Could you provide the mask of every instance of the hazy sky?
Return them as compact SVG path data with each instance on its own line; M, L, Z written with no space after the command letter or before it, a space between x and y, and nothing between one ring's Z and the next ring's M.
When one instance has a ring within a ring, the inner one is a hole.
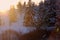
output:
M34 2L37 4L42 0L33 0L31 1ZM30 1L28 0L20 0L21 3ZM43 0L41 1L45 1Z
M0 0L0 11L7 10L11 9L10 8L10 5L12 5L16 6L17 5L19 1L23 4L25 1L26 3L30 0ZM32 0L32 2L35 2L37 4L42 1L40 0ZM45 0L41 0L43 1Z

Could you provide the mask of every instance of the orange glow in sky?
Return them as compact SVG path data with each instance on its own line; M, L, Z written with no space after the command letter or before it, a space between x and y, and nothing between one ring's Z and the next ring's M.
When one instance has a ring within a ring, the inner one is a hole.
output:
M0 0L0 11L5 11L10 9L10 5L14 5L15 6L18 2L18 0Z
M0 0L0 11L4 11L9 10L11 5L17 6L15 5L20 1L23 5L24 2L28 2L28 0ZM41 0L32 0L33 3L34 1L37 5Z

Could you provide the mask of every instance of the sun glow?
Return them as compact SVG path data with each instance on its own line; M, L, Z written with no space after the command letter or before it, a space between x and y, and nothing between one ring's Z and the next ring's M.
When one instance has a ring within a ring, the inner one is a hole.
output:
M16 4L17 4L19 0L0 0L0 11L2 12L10 9L11 4L12 5L16 6Z
M42 1L44 2L44 0L30 0L33 2L35 2L36 5L37 3L37 5ZM22 4L25 2L27 3L25 4L27 4L29 0L20 0Z
M19 1L22 3L26 2L27 4L29 0L4 0L0 0L0 12L3 12L9 10L11 5L15 5L14 6L16 9L16 5L17 5ZM39 4L39 3L41 0L33 0L31 1L36 3L34 4ZM42 0L43 1L45 0Z

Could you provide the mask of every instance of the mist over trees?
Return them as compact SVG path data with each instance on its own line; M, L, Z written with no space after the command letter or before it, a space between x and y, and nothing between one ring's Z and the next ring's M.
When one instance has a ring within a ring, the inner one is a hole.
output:
M24 23L24 25L27 27L28 26L32 27L30 26L35 27L50 27L55 26L56 19L55 21L56 16L55 18L56 14L55 9L56 11L55 6L55 1L53 1L49 0L44 2L42 0L39 4L39 5L34 4L34 2L33 2L30 0L29 1L27 5L25 1L23 5L19 2L17 6L19 8L17 9L21 11L21 10L25 8L23 7L27 8L25 10Z
M31 2L31 0L29 0L28 5L25 6L26 10L25 10L25 16L24 16L24 26L26 26L26 27L36 27L38 29L34 31L38 31L38 34L40 31L45 30L41 33L44 34L44 35L42 35L42 36L39 34L39 36L41 36L43 40L46 40L46 38L48 38L49 37L52 30L55 30L56 26L55 25L56 24L56 4L55 3L56 3L56 0L52 1L52 0L46 0L44 2L42 1L39 3L39 5L37 5L32 2ZM29 35L27 34L27 35ZM44 32L44 33L43 32ZM35 34L36 34L36 33ZM45 36L44 35L45 35ZM44 36L44 37L43 37ZM39 38L40 38L40 37Z
M33 2L30 0L29 0L28 4L24 3L22 6L21 3L18 3L19 6L17 6L19 11L19 8L21 11L21 6L27 8L25 10L24 23L24 24L27 28L27 26L30 27L28 26L32 27L30 26L35 27L40 28L40 27L44 29L48 28L46 29L48 30L50 26L51 28L55 27L56 17L56 6L55 8L56 4L55 6L56 1L54 0L55 1L49 0L46 1L46 0L43 2L42 0L39 4L39 5L34 4L34 2ZM20 9L19 7L20 5ZM23 6L23 5L24 5L25 6ZM23 8L22 7L22 9L23 9Z
M24 16L23 16L24 18L23 18L24 20L23 20L23 25L24 27L28 28L28 27L33 27L33 28L36 28L34 31L31 31L28 33L21 36L19 35L19 38L20 40L52 40L50 38L53 35L56 35L55 37L58 35L58 33L60 33L60 15L59 15L60 13L59 13L56 11L60 7L56 8L57 4L56 4L56 0L44 0L44 2L42 1L39 3L39 5L37 5L33 2L31 0L28 1L27 5L25 1L24 4L21 4L21 2L18 2L18 4L17 4L17 9L14 8L14 6L11 6L10 10L9 10L9 20L10 20L10 24L19 21L17 20L18 18L17 18L17 13L19 15L20 18L22 18L21 14L24 14ZM21 20L21 19L18 19ZM20 24L18 23L20 25ZM56 12L57 12L57 13ZM0 20L1 21L1 20ZM1 25L1 24L0 24ZM32 29L31 29L32 30ZM60 35L60 34L59 34Z

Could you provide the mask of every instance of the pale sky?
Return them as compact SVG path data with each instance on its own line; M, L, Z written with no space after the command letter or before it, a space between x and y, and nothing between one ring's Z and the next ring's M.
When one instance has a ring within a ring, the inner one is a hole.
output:
M10 9L10 5L12 5L16 6L19 1L23 4L25 1L26 3L30 0L0 0L0 11L10 10L8 9ZM32 2L35 2L36 4L40 4L39 3L41 0L32 0ZM45 0L42 0L43 1Z
M36 3L37 5L41 0L31 0L31 1ZM30 0L20 0L21 3L28 2ZM45 0L42 0L43 1Z

